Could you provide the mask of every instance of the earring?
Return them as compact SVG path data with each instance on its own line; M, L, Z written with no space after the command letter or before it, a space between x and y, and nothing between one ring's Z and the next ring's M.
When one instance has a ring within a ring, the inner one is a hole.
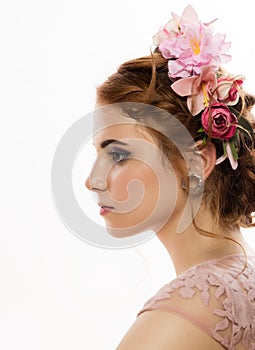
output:
M202 192L200 191L203 191L203 181L202 177L197 174L193 172L190 172L188 176L189 180L189 186L188 190L194 194L198 194ZM187 187L184 180L182 182L182 187L186 192L187 188Z

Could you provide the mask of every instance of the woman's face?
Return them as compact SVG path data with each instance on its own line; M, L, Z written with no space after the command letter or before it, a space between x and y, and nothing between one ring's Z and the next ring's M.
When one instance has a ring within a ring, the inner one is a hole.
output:
M86 182L86 187L96 193L100 213L105 219L107 229L114 237L125 237L149 230L157 232L162 228L175 213L176 209L179 182L170 164L163 166L160 153L152 137L138 131L135 120L122 116L119 110L115 110L110 113L100 113L95 117L93 142L97 152L97 158Z

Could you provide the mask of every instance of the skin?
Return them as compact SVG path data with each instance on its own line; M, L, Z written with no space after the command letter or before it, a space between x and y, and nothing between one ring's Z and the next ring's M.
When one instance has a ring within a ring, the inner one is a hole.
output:
M97 152L97 159L86 182L87 188L93 191L97 194L99 204L112 207L111 211L104 215L107 230L115 237L125 237L149 230L159 232L169 219L171 217L176 215L177 207L176 203L177 197L178 180L175 173L170 165L167 167L163 166L158 149L155 142L149 134L139 132L137 128L136 123L133 119L124 117L118 110L107 111L106 115L101 112L99 116L95 116L94 125L94 133L93 142Z
M158 153L155 141L152 137L137 132L135 122L129 119L126 125L127 119L115 113L117 120L122 123L111 125L108 119L100 118L95 122L95 130L94 143L98 156L90 175L86 181L86 187L90 190L96 192L100 202L114 208L104 216L107 230L116 237L125 237L133 235L147 229L153 229L163 244L173 262L177 275L191 267L202 262L232 254L243 252L239 245L228 240L211 238L203 236L197 232L192 221L181 234L177 234L179 221L180 222L187 199L187 193L182 187L182 175L172 167L163 165ZM169 312L154 310L140 315L119 345L117 350L138 349L185 349L223 349L217 342L185 320ZM214 168L216 160L216 151L213 143L208 143L200 152L203 165L203 176L205 181ZM195 219L198 226L207 231L214 233L219 233L210 210L201 204ZM251 249L244 240L239 229L224 232L227 236L235 240L244 247L247 253L252 253ZM180 334L189 334L189 337L180 339ZM126 144L124 145L118 144L112 140ZM118 153L112 153L117 149Z
M106 223L107 229L113 236L120 237L130 236L145 230L150 229L156 232L160 230L168 220L175 208L177 194L176 177L172 169L167 169L163 167L158 155L158 151L154 144L143 137L138 137L134 130L133 125L111 126L100 132L94 139L94 143L97 150L98 156L90 175L86 182L86 187L97 193L99 203L112 207L114 208L104 216ZM164 190L168 187L168 191Z

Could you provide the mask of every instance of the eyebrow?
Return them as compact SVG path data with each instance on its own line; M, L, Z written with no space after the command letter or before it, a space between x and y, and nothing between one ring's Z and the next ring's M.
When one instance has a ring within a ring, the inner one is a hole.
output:
M102 149L106 147L110 144L112 143L120 145L122 145L126 146L127 144L123 142L113 139L109 139L107 140L106 140L102 142L101 142L100 146Z

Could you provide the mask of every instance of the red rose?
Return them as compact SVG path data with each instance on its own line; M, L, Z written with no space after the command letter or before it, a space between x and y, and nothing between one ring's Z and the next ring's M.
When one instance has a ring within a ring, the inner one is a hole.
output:
M202 125L205 133L209 135L210 125L209 127L210 113L212 118L211 133L211 137L226 140L230 139L235 134L238 121L237 117L232 113L226 105L219 103L214 103L211 108L207 107L203 112L201 118Z

